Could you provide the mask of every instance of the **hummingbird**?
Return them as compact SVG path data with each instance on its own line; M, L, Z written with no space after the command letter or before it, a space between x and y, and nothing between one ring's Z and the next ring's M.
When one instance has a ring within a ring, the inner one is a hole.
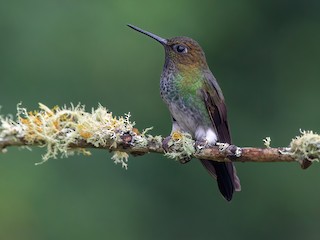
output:
M208 66L204 52L199 44L194 40L188 37L180 36L167 39L161 37L130 24L128 24L129 27L158 41L164 47L165 53L165 61L160 80L160 94L163 100L167 105L172 117L172 133L177 131L189 133L196 142L212 146L218 143L226 143L231 144L231 139L227 117L227 109L222 91ZM240 181L237 175L236 170L232 162L220 162L203 159L200 159L203 166L208 170L209 174L217 180L218 186L222 195L227 201L231 201L234 191L241 191Z

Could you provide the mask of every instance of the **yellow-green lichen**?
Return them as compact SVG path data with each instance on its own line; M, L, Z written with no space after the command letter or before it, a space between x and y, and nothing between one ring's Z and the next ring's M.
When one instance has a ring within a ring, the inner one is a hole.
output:
M126 152L116 151L115 150L114 154L111 159L114 160L115 165L116 164L120 163L121 164L123 168L127 169L128 168L128 164L127 164L129 156Z
M171 134L171 138L168 143L168 147L169 151L164 154L169 158L178 160L182 159L187 159L189 158L195 153L194 142L191 135L187 133L176 131Z
M267 137L263 139L263 142L266 148L271 148L271 138L269 137Z
M4 139L8 137L13 138L18 138L23 136L24 134L24 126L23 126L15 121L13 120L12 116L4 117L0 115L0 139Z
M301 135L294 138L291 142L289 148L289 152L301 163L305 160L311 161L311 162L315 161L319 161L320 157L320 135L311 131L304 131L300 130L301 134Z
M126 133L132 135L132 142L140 146L144 146L148 143L143 135L150 129L146 129L141 135L134 127L135 123L130 121L130 114L127 114L123 117L116 117L100 104L96 109L92 109L91 112L86 112L84 106L79 104L75 106L72 103L70 107L55 107L51 109L43 104L39 103L39 111L29 112L19 104L17 108L17 121L14 121L10 118L6 118L0 117L0 140L10 137L23 139L23 141L30 145L36 144L47 148L47 152L42 156L42 163L51 158L66 157L77 152L88 156L90 152L83 148L74 148L74 146L79 146L79 143L91 144L95 147L104 147L109 146L110 148L117 147L118 143L122 142L121 136ZM121 163L123 167L127 168L128 154L124 152L115 151L112 159L117 163Z

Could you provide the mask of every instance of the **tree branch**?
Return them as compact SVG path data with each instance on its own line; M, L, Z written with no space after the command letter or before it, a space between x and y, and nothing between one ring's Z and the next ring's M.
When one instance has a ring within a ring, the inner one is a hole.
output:
M78 152L89 155L89 151L85 149L93 148L106 149L114 153L112 159L117 163L121 163L123 167L127 167L128 153L132 154L136 156L148 153L161 153L171 158L180 159L193 158L221 161L248 162L299 162L303 169L309 167L313 161L318 161L320 154L320 136L310 131L302 131L300 136L293 139L287 148L269 148L270 140L265 140L266 148L255 148L249 147L241 148L237 148L238 154L238 158L230 153L228 145L223 144L213 147L195 147L195 143L189 134L177 132L173 133L168 144L168 152L165 152L162 146L163 137L159 136L154 136L147 134L150 129L146 129L141 133L134 127L134 123L130 122L130 115L128 114L123 117L115 117L103 107L101 106L89 113L85 111L84 106L79 105L68 108L62 108L56 107L50 110L47 106L40 104L40 111L29 112L24 108L18 107L18 116L16 121L9 118L0 117L0 149L4 153L7 147L46 146L48 151L43 157L43 161L60 156L68 156L76 152Z
M219 150L219 147L216 146L199 150L192 155L193 158L221 161L248 162L292 162L296 161L292 155L288 154L284 154L286 148L255 148L249 147L241 148L242 152L241 156L232 159L232 160L228 158L227 153ZM96 147L93 145L84 141L80 141L73 143L69 145L69 149L86 148L93 148L104 149L110 151L120 151L128 153L135 155L142 155L148 153L159 153L164 154L166 153L162 147L157 143L155 143L150 137L146 146L141 146L133 144L131 145L125 142L119 143L117 147L112 147L111 144L107 144L104 146L100 146ZM39 143L34 143L31 145L26 142L22 139L13 139L8 138L6 139L0 139L0 149L5 149L8 147L35 146L44 145Z

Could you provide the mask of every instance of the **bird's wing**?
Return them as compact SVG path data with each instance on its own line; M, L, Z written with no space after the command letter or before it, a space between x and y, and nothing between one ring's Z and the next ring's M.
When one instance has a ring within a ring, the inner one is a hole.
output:
M213 126L215 128L219 142L223 143L227 143L231 144L231 138L228 124L227 119L227 111L222 92L219 86L211 72L210 71L205 73L204 86L202 89L202 96L209 115ZM235 170L233 163L228 163L218 162L207 160L201 160L202 163L212 176L217 178L218 184L220 191L227 200L231 200L234 190L239 191L240 189L240 182Z
M227 111L222 92L219 86L211 72L206 72L204 76L205 77L204 82L204 86L202 92L203 99L205 103L206 107L212 123L217 133L218 137L218 141L222 143L227 143L231 144L231 138L228 124L227 119Z

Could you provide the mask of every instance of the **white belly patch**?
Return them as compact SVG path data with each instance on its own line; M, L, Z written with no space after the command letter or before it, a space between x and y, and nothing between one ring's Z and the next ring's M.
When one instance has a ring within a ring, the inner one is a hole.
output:
M203 140L207 141L208 144L213 145L217 142L217 135L213 129L212 128L208 128L206 129L202 127L199 126L196 130L195 132L195 136L196 140Z

